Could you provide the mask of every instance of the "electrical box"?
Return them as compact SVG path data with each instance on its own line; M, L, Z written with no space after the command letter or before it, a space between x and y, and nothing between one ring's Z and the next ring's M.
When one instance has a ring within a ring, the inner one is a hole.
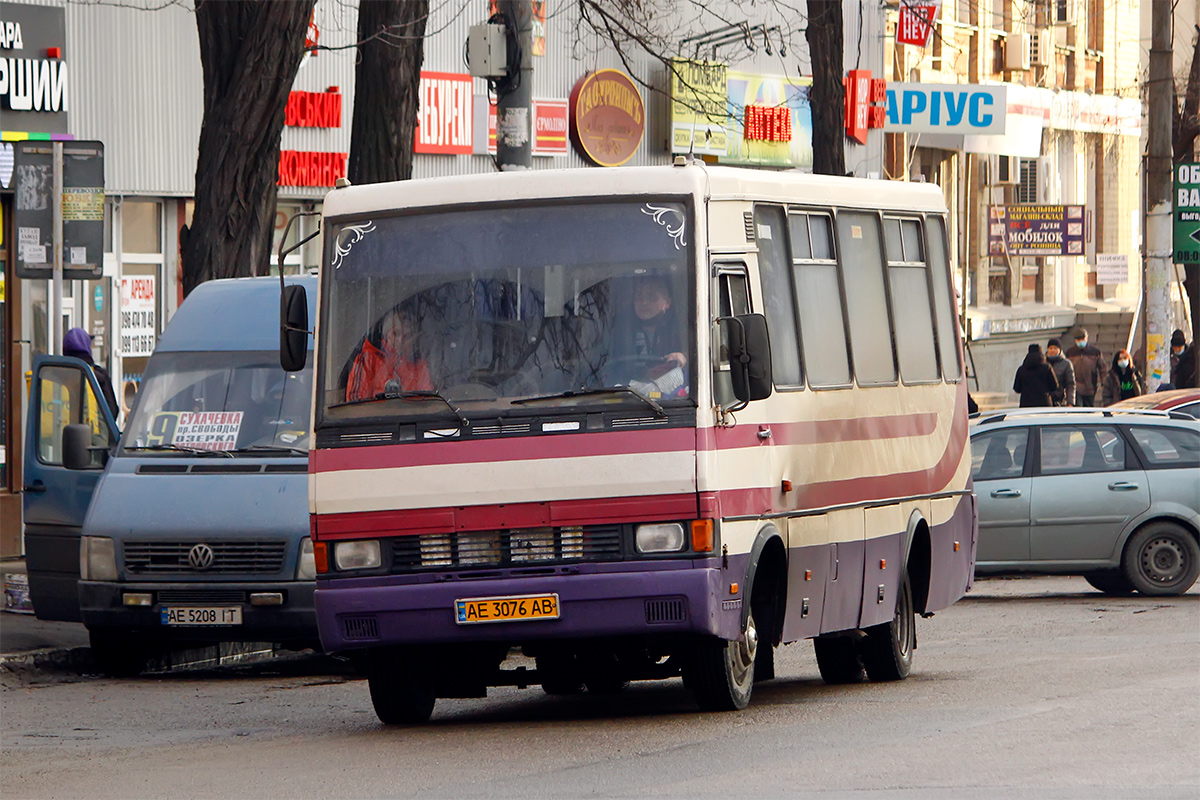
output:
M473 77L486 78L498 78L506 75L508 62L507 52L506 31L502 24L486 24L472 25L468 31L467 49L468 71Z
M1014 33L1008 35L1005 44L1005 70L1030 70L1031 33Z
M1031 64L1035 66L1049 66L1052 52L1052 44L1050 40L1050 31L1042 30L1033 33L1031 38L1030 59Z
M1018 184L1020 180L1020 157L1005 155L994 155L991 161L992 174L990 183L994 185L1003 184Z

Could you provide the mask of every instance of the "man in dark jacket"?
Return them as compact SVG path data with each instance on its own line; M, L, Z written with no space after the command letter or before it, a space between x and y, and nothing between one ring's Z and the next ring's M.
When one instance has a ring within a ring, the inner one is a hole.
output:
M1045 357L1037 344L1030 344L1023 364L1017 369L1014 380L1013 391L1020 394L1020 407L1048 407L1054 405L1053 396L1058 389L1058 383L1053 370L1046 362Z
M1049 340L1046 352L1046 360L1054 372L1059 387L1053 398L1055 406L1074 406L1076 401L1076 387L1073 363L1062 355L1059 339L1053 338Z
M1177 329L1172 333L1170 353L1170 372L1171 384L1176 388L1193 388L1197 387L1196 372L1196 350L1194 341L1190 346L1186 341L1184 331Z
M1107 370L1101 351L1088 343L1088 331L1081 327L1076 329L1074 337L1074 346L1068 349L1065 355L1072 362L1076 384L1076 401L1079 406L1093 407L1096 396L1103 386Z
M91 366L106 401L115 419L119 414L120 408L116 398L111 379L106 369L94 362L91 350L92 338L88 333L81 328L76 327L68 330L63 339L63 355L81 359Z

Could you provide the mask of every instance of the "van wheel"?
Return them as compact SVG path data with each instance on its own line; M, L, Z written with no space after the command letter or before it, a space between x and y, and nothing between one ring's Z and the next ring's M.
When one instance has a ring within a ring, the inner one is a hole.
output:
M94 665L99 672L111 678L126 678L138 676L145 670L148 658L147 648L142 644L107 630L99 629L89 629L90 648Z
M697 642L684 665L683 674L685 684L692 693L701 709L707 711L727 711L744 709L748 705L753 688L755 660L758 646L758 636L752 611L750 612L742 640L729 641L708 637Z
M1162 521L1146 525L1131 537L1125 548L1123 562L1125 576L1140 593L1153 596L1177 595L1187 591L1195 582L1200 571L1200 546L1188 531L1173 523Z
M584 685L579 675L573 654L547 653L536 656L536 668L539 675L543 691L549 695L570 695L582 693L584 689Z
M1086 581L1094 588L1107 595L1114 596L1128 596L1134 593L1135 588L1123 572L1115 571L1092 573L1084 576Z
M867 675L872 681L889 681L902 680L910 674L914 649L916 645L915 618L909 579L906 573L899 587L893 621L865 628L866 636L857 643Z
M427 669L418 652L399 648L380 648L371 652L368 659L367 677L373 707L380 721L387 725L425 723L430 717L436 701L433 674Z
M860 654L853 639L848 637L814 638L813 643L820 674L825 683L833 685L862 683L866 678L866 674Z

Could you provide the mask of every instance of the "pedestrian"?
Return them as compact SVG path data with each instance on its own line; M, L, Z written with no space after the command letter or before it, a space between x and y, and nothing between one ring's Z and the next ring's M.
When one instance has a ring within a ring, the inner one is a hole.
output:
M1065 355L1072 363L1076 385L1076 402L1078 406L1090 407L1095 405L1095 397L1103 387L1107 368L1100 350L1088 343L1088 331L1080 326L1074 333L1074 346L1068 349Z
M1108 406L1121 400L1142 395L1144 383L1141 375L1133 364L1130 356L1127 350L1121 348L1114 357L1111 371L1107 374L1103 389L1103 405Z
M1048 365L1039 345L1029 344L1028 352L1023 363L1016 371L1013 387L1013 391L1020 394L1020 407L1049 407L1054 405L1053 396L1058 389L1058 384L1053 369Z
M73 327L67 331L63 339L63 355L78 358L89 364L101 389L103 395L115 419L119 415L120 409L113 387L110 375L104 367L94 362L91 350L92 346L92 338L84 329L77 327Z
M1189 345L1186 341L1184 332L1177 328L1173 333L1171 338L1170 369L1171 384L1176 388L1196 388L1198 384L1196 378L1196 348L1194 342Z
M1073 363L1062 354L1059 338L1051 338L1048 343L1046 353L1046 360L1054 372L1058 385L1058 389L1054 395L1054 406L1074 406L1076 401L1076 386Z

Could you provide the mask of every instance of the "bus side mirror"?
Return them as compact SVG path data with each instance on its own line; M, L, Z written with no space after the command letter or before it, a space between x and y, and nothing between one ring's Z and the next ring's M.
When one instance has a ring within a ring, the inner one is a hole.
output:
M89 424L68 424L62 430L63 465L70 470L84 470L96 468L92 458L92 429Z
M734 317L728 327L729 359L734 396L743 403L768 398L773 390L770 345L766 319L762 314L749 314Z
M307 330L308 318L307 295L304 286L292 284L284 287L281 296L280 321L280 362L283 369L289 372L297 372L304 368L307 356L309 331Z

